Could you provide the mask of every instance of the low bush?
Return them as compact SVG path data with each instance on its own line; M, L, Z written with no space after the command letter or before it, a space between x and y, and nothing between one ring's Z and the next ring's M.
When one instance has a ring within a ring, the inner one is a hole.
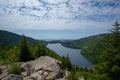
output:
M8 70L8 73L11 74L19 74L17 75L21 74L22 70L21 65L22 64L14 63L12 64L11 64Z

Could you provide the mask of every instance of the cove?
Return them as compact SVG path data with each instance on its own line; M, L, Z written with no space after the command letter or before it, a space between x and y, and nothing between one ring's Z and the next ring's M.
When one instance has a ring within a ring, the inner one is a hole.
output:
M80 49L76 49L68 48L63 46L59 43L53 43L55 44L48 43L47 47L58 54L58 55L63 56L67 56L68 53L70 60L72 63L72 64L77 65L83 67L92 67L93 66L92 62L87 59L80 53Z

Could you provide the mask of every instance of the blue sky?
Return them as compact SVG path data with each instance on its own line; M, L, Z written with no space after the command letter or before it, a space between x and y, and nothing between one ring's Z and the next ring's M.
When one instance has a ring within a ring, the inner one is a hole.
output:
M6 30L20 34L24 34L23 33L27 36L34 37L32 38L39 39L77 39L88 36L103 33L107 33L112 27L112 26L117 19L119 23L120 21L120 0L0 0L0 29L2 30Z

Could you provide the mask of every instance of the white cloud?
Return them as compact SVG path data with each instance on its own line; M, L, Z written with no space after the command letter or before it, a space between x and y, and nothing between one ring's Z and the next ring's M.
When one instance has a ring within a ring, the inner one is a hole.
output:
M103 25L112 25L108 22L112 22L117 18L119 21L120 19L120 1L112 0L94 0L96 1L90 0L50 0L0 0L0 29L7 29L5 28L12 29L33 29L46 30L50 29L61 30L63 29L70 30L72 29L77 30L77 29L84 30L88 28L96 28L94 29L100 28L102 29L106 27Z
M44 2L50 4L55 4L64 3L69 0L39 0L40 2Z

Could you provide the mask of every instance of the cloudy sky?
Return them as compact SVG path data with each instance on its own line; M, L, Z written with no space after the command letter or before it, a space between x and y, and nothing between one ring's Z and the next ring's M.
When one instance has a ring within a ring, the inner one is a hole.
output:
M107 31L110 30L115 21L118 20L119 23L120 21L120 0L0 0L0 28L1 30L5 30L13 32L20 34L24 34L23 33L28 36L32 37L36 39L77 39L91 35L95 35L97 34L109 32Z

